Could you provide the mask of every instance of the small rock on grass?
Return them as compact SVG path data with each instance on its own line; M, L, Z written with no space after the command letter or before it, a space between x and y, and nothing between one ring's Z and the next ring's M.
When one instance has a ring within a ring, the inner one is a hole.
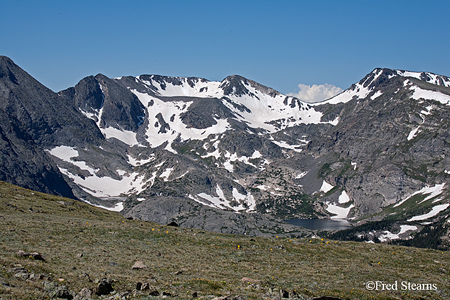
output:
M148 268L143 261L136 261L132 267L132 270L147 269L148 269Z
M241 279L242 284L243 283L254 284L259 284L262 282L259 280L247 277L245 277Z
M160 294L158 290L154 287L149 287L149 295L152 296L159 296Z
M78 276L80 279L84 279L88 281L88 282L92 282L92 281L89 274L84 272Z
M31 257L35 259L35 260L46 261L44 257L40 253L36 252L32 252L30 253L22 251L24 250L19 250L17 254L17 256L22 257Z
M136 291L141 292L148 292L150 296L159 296L160 294L160 293L156 288L152 286L148 283L147 282L143 283L141 282L137 282L136 285Z
M121 292L109 297L105 298L105 300L125 300L129 299L130 293L129 291L124 291L126 292Z

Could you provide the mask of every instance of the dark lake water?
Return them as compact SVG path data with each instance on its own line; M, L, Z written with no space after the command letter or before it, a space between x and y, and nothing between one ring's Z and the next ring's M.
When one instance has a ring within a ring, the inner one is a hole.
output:
M288 223L294 225L303 227L308 229L317 230L328 231L341 230L348 229L352 227L351 223L345 220L325 219L293 219L284 221Z

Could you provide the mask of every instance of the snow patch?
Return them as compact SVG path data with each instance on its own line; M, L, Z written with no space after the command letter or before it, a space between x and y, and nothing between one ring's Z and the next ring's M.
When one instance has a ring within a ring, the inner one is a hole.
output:
M203 140L212 134L220 134L231 128L230 125L226 119L214 119L217 123L214 125L205 129L198 129L189 127L182 122L180 115L188 110L189 106L194 102L190 101L164 101L145 93L141 93L135 90L131 90L138 98L144 106L148 107L149 103L154 102L148 118L149 122L146 131L147 140L150 144L151 147L157 147L167 142L166 150L176 153L171 147L172 142L179 137L183 140ZM160 119L161 117L168 126L163 131L161 128Z
M111 211L118 212L122 211L124 207L123 204L123 202L118 202L120 203L116 203L114 207L108 207L91 203L88 204L104 209Z
M428 219L435 216L442 211L443 211L448 208L450 204L447 203L447 204L438 205L432 208L432 210L428 213L421 215L416 216L409 219L406 221L415 221Z
M109 127L105 128L100 128L101 131L106 138L106 139L115 138L130 146L138 145L139 144L137 141L136 137L136 133L132 132L133 131L120 130L113 127Z
M140 175L137 173L133 173L123 177L119 180L109 177L100 177L94 174L93 176L85 177L83 178L75 174L70 173L67 169L59 168L61 172L70 178L79 186L85 191L93 196L101 198L106 197L116 197L122 194L128 194L132 192L136 192L139 193L143 191L144 187L147 182L144 179L145 175Z
M87 171L92 175L99 171L99 169L94 169L86 164L86 163L87 162L74 160L74 158L78 157L79 153L75 148L66 146L59 146L47 151L52 155L59 158L64 161L67 162L71 163L73 165L78 167L82 170Z
M140 166L150 162L154 160L155 158L153 153L150 158L146 159L138 159L134 158L130 155L128 153L127 157L128 159L128 163L133 166Z
M377 91L377 92L373 94L370 98L372 99L370 100L373 100L379 97L383 94L381 91Z
M413 139L420 131L419 132L420 126L418 126L418 127L412 130L411 131L408 136L407 139L409 141Z
M401 205L406 201L412 197L418 194L422 194L424 195L429 194L424 200L419 203L421 203L425 201L435 197L441 194L442 193L445 186L445 183L441 183L443 184L438 184L432 187L427 186L418 191L415 192L411 194L393 206L393 207L397 207Z
M223 95L223 91L219 87L222 82L202 80L198 78L194 78L176 77L177 81L181 84L174 84L170 82L164 82L164 87L157 81L152 79L152 77L147 80L142 79L140 75L136 78L142 83L150 87L152 86L157 88L157 93L162 96L169 97L179 96L198 97L208 98L215 97L220 97ZM187 80L195 81L192 86Z
M319 192L323 192L326 193L332 189L334 188L334 186L330 184L325 181L323 181L323 183L319 191Z
M236 188L233 188L232 194L233 196L233 200L240 204L237 206L232 206L231 201L227 200L222 189L217 184L216 189L216 194L219 196L212 196L205 193L200 193L195 196L189 195L189 198L204 205L216 208L223 209L230 209L236 212L244 211L249 212L255 211L256 207L256 203L253 196L249 193L246 195L240 194Z
M421 114L427 115L431 114L431 110L433 109L433 106L429 105L431 106L429 106L425 108L427 110L423 110L422 109Z
M78 157L79 153L78 152L75 148L67 146L59 146L49 150L47 150L50 154L61 159L62 160L68 162L73 162L71 159L71 158Z
M328 123L334 126L338 126L336 125L338 124L340 119L338 118L340 117L336 117L335 119L329 122Z
M295 179L300 179L307 175L308 173L308 171L304 171L306 172L303 172L295 176Z
M429 78L425 81L436 85L446 86L444 87L450 87L450 80L444 76L442 76L427 72L420 72L404 71L397 71L397 74L401 76L408 77L412 77L421 80L423 79L421 77L423 73Z
M298 149L303 145L291 145L284 141L278 141L272 140L272 142L282 148L289 149L290 149L296 152L302 152L302 149Z
M389 231L384 231L382 235L377 238L382 242L388 241L391 240L399 239L401 235L409 231L414 231L418 229L418 227L417 226L405 225L401 225L400 228L400 232L396 234L394 234Z
M333 214L335 214L335 216L332 216L331 219L346 219L350 211L354 206L353 204L347 207L341 207L337 205L329 203L327 203L328 207L325 209L329 212Z
M170 175L174 169L173 166L172 168L168 168L163 171L160 175L161 176L159 177L164 179L164 181L168 181L168 179Z
M450 105L450 95L447 95L437 91L428 90L422 89L417 86L413 85L409 88L414 92L412 96L413 99L418 100L422 98L425 99L435 100L445 105Z
M73 147L63 146L59 146L49 150L47 150L50 154L59 158L90 173L90 176L81 176L77 174L73 174L67 169L59 167L60 171L71 179L86 192L96 197L113 197L134 191L141 192L146 182L144 180L144 175L140 175L136 173L127 174L124 170L116 170L121 179L116 179L106 176L100 177L96 174L100 169L94 169L86 164L86 162L73 160L80 154Z
M341 204L347 203L351 200L350 199L347 193L345 192L347 191L342 191L341 195L339 196L338 201Z
M250 84L243 83L248 90L248 95L242 96L231 95L227 96L228 101L223 101L223 104L236 114L239 120L247 122L248 126L254 128L261 128L271 132L275 132L293 126L304 124L317 124L321 123L322 113L315 110L312 106L302 102L295 98L286 96L281 94L269 95L262 92ZM242 111L236 107L244 105L248 110Z

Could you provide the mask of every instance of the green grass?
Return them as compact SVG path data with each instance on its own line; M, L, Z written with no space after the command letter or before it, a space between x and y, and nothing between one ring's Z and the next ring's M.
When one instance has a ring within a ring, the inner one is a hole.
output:
M84 287L95 288L95 281L104 278L114 279L114 289L119 292L129 291L133 294L137 282L147 282L159 291L178 295L177 299L192 299L192 293L198 292L199 298L212 299L208 296L240 295L247 299L272 299L279 294L281 289L303 297L331 296L346 299L450 299L449 271L450 253L433 250L382 244L372 244L314 239L265 238L217 234L203 231L163 226L152 223L125 219L117 213L110 212L76 201L30 191L0 182L0 281L8 284L0 284L0 297L4 299L47 299L43 289L45 280L25 281L15 277L11 269L20 264L30 273L41 274L51 278L54 283L66 285L71 291L78 292ZM435 284L439 291L367 291L364 285L369 281L425 283ZM42 253L46 262L15 256L19 250ZM136 260L141 260L148 266L148 270L130 270ZM136 292L132 299L161 299ZM252 284L241 280L246 276L260 282ZM89 274L92 283L80 276L85 273Z

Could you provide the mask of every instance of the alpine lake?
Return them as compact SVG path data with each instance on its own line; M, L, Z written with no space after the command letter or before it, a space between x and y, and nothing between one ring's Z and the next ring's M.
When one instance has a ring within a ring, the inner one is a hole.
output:
M326 231L336 231L348 229L353 227L351 223L344 219L293 219L289 220L285 220L286 223L293 225L302 227L313 230Z

